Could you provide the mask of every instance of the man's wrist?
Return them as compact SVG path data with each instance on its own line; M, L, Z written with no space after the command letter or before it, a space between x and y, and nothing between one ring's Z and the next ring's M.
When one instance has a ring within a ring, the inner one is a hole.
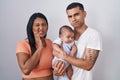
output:
M67 59L68 55L67 53L63 53L63 57L62 57L65 61Z

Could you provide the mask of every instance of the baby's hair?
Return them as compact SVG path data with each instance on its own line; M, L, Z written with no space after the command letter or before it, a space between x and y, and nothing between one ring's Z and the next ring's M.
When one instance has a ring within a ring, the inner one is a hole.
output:
M66 32L66 30L70 32L74 33L74 31L71 27L67 25L63 25L59 30L59 35L60 35L65 32Z

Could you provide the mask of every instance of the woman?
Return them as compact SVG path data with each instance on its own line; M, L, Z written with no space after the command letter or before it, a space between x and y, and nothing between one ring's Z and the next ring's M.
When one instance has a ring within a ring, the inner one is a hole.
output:
M22 74L23 80L52 80L52 71L51 69L53 56L52 53L53 49L52 48L52 42L51 40L46 38L48 27L48 23L47 19L43 14L39 13L34 13L30 18L28 23L27 26L27 39L21 40L23 41L18 42L16 49L16 52L18 63L22 72Z

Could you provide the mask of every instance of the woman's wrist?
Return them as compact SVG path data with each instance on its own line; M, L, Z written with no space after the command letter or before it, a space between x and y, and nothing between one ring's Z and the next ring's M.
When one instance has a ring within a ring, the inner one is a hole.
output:
M38 47L36 51L39 53L41 52L42 48L43 47Z

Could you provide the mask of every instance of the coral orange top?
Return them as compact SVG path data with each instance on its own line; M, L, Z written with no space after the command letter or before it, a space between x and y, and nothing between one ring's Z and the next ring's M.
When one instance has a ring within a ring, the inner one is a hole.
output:
M53 54L52 53L53 50L52 45L52 41L48 39L45 39L47 46L44 48L43 49L41 53L39 64L36 66L37 67L33 69L29 75L26 75L22 73L23 78L31 78L42 77L51 75L52 73L51 69L52 65ZM17 53L23 52L31 56L31 51L28 39L25 39L25 40L18 42L16 49L16 53L19 54Z

